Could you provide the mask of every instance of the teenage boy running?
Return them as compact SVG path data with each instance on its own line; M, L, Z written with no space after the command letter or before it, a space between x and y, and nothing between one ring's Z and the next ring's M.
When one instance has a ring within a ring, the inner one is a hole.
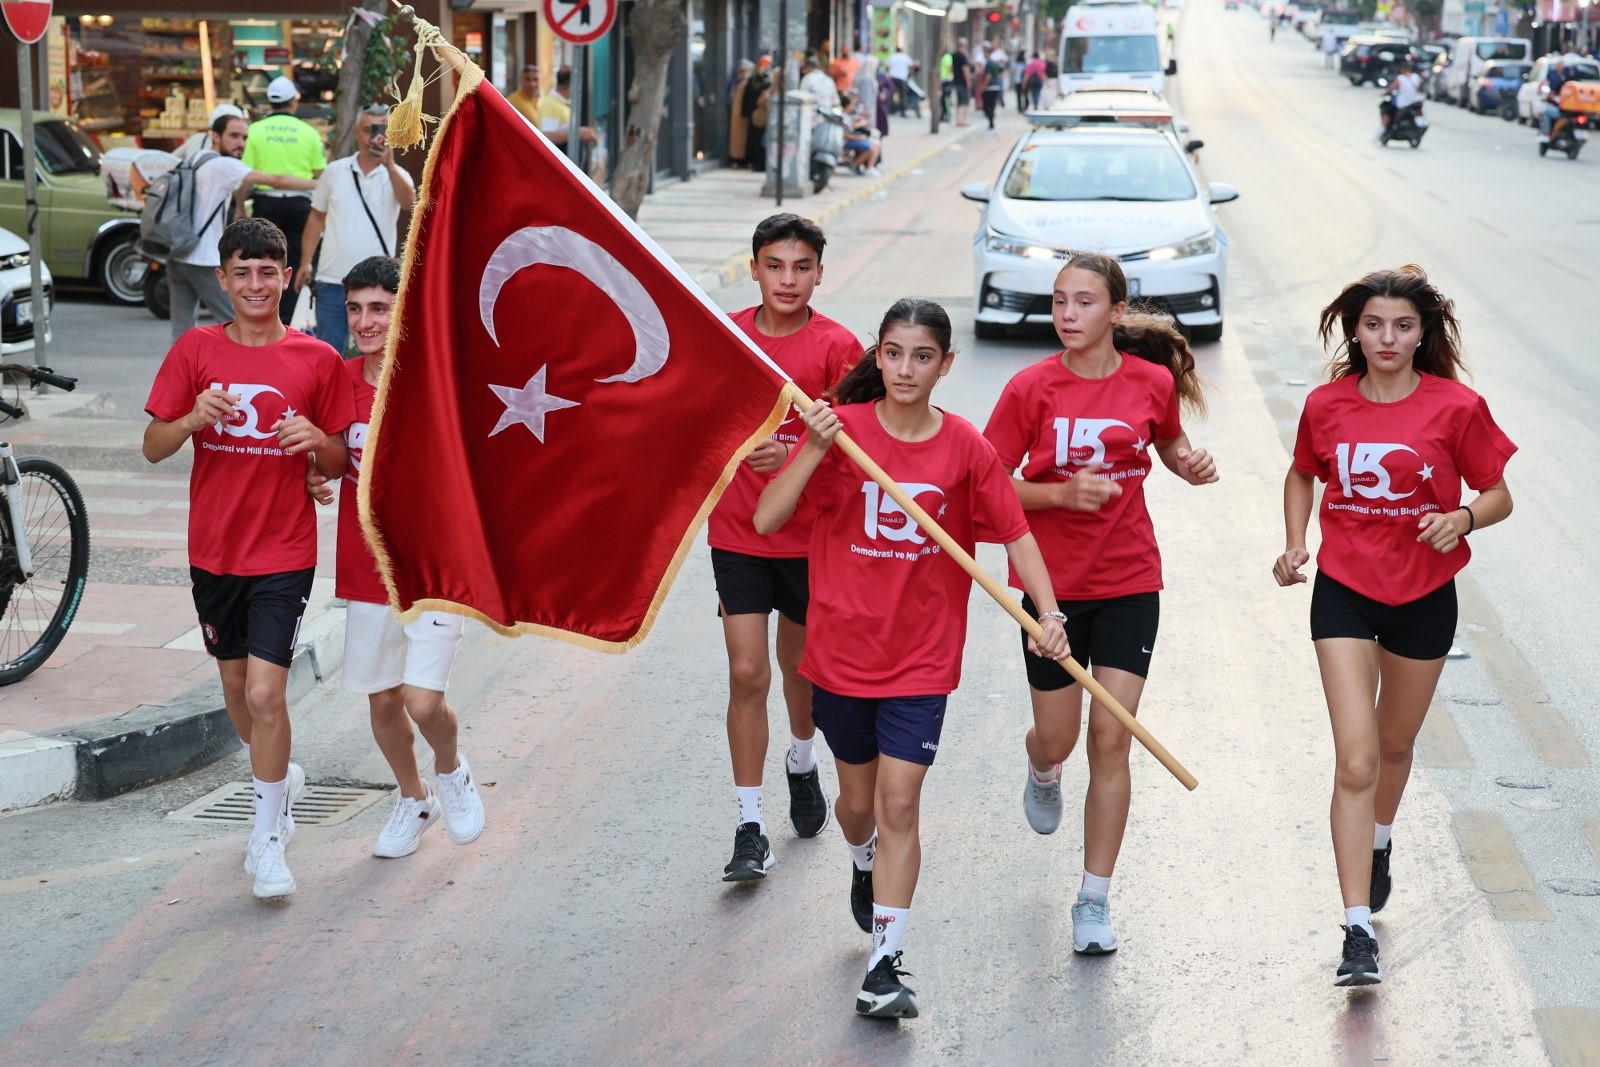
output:
M457 717L444 695L462 635L462 617L432 610L403 626L389 608L387 592L360 527L357 500L357 478L400 279L399 261L378 255L359 261L343 279L348 327L359 354L343 363L354 388L356 414L345 435L350 459L339 500L336 595L348 601L343 677L345 689L368 695L373 735L399 784L391 816L374 845L375 856L397 859L414 853L423 833L443 816L448 835L459 845L475 841L484 829L485 813L466 758L457 748ZM436 790L421 778L414 749L413 721L434 751ZM332 499L323 474L313 468L307 475L308 486L321 503Z
M773 859L760 802L768 740L767 700L772 673L768 650L768 616L775 608L779 613L776 648L791 737L786 759L791 822L798 837L815 837L829 822L829 805L818 775L811 710L811 684L797 674L806 636L808 523L786 526L778 536L762 537L754 531L753 516L760 493L800 440L803 422L792 416L744 460L709 519L708 535L729 663L728 735L739 814L732 860L724 867L724 882L763 879ZM751 276L760 289L761 304L733 314L731 320L810 396L818 396L844 376L861 359L862 345L846 328L808 307L822 276L823 232L814 222L793 214L776 214L759 223L752 238Z
M283 853L294 828L288 809L304 783L304 774L289 762L291 739L286 693L289 669L318 554L314 508L304 489L306 455L326 477L342 476L348 459L342 433L355 416L349 379L332 348L281 324L278 305L290 281L285 237L277 225L249 217L230 224L220 237L218 278L238 317L232 322L190 329L177 340L159 368L146 408L152 418L143 437L143 454L152 464L168 459L188 441L194 445L188 540L193 595L207 650L217 661L229 716L248 751L254 780L255 821L244 864L258 898L283 897L296 889Z

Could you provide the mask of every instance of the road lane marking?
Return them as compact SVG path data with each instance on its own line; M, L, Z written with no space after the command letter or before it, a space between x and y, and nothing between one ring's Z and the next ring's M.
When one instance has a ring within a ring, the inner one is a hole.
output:
M1453 769L1469 769L1474 767L1474 762L1447 706L1435 699L1431 704L1417 738L1417 748L1423 763L1429 767Z
M1569 1006L1535 1009L1535 1018L1554 1067L1600 1067L1600 1012L1590 1008Z
M1496 813L1480 811L1465 811L1455 814L1453 821L1457 836L1474 882L1486 896L1495 917L1503 921L1554 921L1524 863L1505 821Z
M185 993L189 987L223 950L231 939L230 931L219 930L196 932L184 935L174 946L156 960L83 1034L88 1041L103 1044L125 1043L139 1037Z

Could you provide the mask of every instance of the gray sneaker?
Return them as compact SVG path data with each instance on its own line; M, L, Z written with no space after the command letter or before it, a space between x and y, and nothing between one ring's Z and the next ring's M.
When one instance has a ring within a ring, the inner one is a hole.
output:
M1030 826L1037 833L1047 835L1057 831L1062 820L1063 812L1061 774L1061 764L1055 764L1056 780L1048 784L1037 782L1030 765L1023 798L1025 815Z
M1072 911L1075 953L1084 954L1104 954L1116 951L1118 945L1116 933L1111 921L1108 899L1105 895L1080 891Z

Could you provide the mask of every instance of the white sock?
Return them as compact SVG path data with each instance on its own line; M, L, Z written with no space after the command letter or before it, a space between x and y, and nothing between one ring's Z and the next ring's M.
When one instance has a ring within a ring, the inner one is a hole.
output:
M740 815L740 824L754 822L760 825L762 834L767 833L761 810L761 802L762 785L751 787L742 787L736 786L736 791Z
M863 871L871 871L873 867L877 841L877 836L875 832L866 843L858 845L845 841L856 869Z
M1051 784L1060 780L1062 772L1061 764L1055 764L1047 771L1041 772L1034 768L1030 762L1029 767L1031 775L1034 781L1040 784Z
M1111 876L1098 876L1084 870L1081 888L1082 892L1095 893L1104 896L1108 896Z
M909 914L909 909L889 908L874 902L874 915L873 952L868 965L869 972L883 958L892 957L899 948Z
M1373 936L1372 930L1371 909L1367 906L1345 908L1345 926L1350 927L1360 927L1366 936Z
M1374 851L1382 851L1390 844L1392 831L1392 824L1387 825L1374 823Z
M814 744L815 734L810 738L803 740L791 735L791 744L786 759L786 765L789 772L796 774L806 774L815 768L817 762L814 750Z
M264 782L259 779L253 779L255 797L254 826L251 839L252 843L279 834L279 819L285 809L287 790L287 778L281 781L273 783Z

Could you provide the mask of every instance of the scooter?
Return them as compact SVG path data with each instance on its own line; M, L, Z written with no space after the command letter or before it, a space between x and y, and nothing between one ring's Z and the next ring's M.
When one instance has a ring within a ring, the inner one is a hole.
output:
M1422 114L1422 105L1418 103L1397 111L1380 136L1380 144L1386 145L1392 140L1408 142L1413 149L1418 148L1428 127L1428 120Z
M813 194L819 194L826 188L835 169L844 158L845 118L842 109L817 105L815 109L811 134L810 173Z
M152 315L161 319L170 319L170 294L167 270L164 264L156 260L146 258L146 270L143 282L143 292L145 305Z
M1564 152L1571 161L1577 159L1587 139L1591 124L1591 114L1562 110L1551 126L1551 133L1548 141L1541 138L1538 151L1541 157L1545 156L1551 151Z

